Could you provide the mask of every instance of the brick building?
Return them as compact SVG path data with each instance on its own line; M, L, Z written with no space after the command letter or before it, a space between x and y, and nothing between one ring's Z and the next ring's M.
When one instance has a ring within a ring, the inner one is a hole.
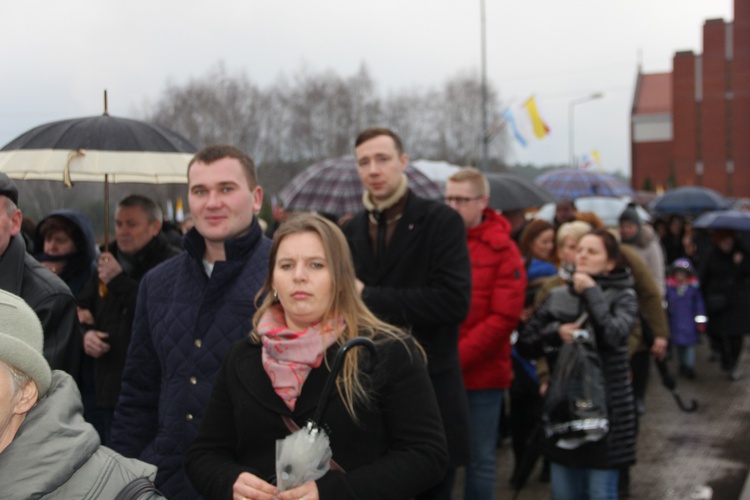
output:
M638 74L631 116L631 136L632 188L637 189L690 185L709 187L729 196L750 197L750 0L734 0L734 21L728 22L720 19L708 20L703 25L703 53L677 52L673 58L673 71L669 73Z

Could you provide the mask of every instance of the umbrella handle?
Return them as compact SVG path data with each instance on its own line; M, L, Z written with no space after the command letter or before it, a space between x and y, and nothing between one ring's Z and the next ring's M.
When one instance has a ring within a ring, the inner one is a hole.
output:
M685 404L682 400L680 395L675 391L671 392L681 410L687 413L691 413L696 411L698 407L698 402L694 399L692 399L689 406Z
M312 420L314 425L320 424L337 377L340 371L344 358L349 350L354 347L361 346L365 347L370 351L371 359L370 368L375 365L377 358L377 353L373 341L368 338L362 337L356 337L344 343L336 355L325 385L321 394L318 406Z

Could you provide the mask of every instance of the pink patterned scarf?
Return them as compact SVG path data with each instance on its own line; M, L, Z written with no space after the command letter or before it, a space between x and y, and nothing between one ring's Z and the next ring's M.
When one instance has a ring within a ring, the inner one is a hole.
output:
M343 318L332 319L325 325L317 323L302 331L292 331L286 326L283 310L280 305L275 305L262 315L257 329L262 343L262 358L263 366L276 392L293 412L302 387L312 369L320 366L326 351L338 338L344 327Z

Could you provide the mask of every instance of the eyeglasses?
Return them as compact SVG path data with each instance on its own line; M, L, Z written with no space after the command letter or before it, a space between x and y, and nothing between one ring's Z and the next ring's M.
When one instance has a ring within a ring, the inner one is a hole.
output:
M475 201L479 200L483 198L483 196L478 196L476 197L470 197L472 198L464 197L445 197L444 200L446 204L454 204L457 206L462 206L471 201Z

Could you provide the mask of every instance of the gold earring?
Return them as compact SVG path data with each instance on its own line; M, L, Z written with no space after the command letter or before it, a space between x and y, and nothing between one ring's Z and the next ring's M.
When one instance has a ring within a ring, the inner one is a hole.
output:
M273 296L275 301L278 301L278 292L275 290L273 290Z

